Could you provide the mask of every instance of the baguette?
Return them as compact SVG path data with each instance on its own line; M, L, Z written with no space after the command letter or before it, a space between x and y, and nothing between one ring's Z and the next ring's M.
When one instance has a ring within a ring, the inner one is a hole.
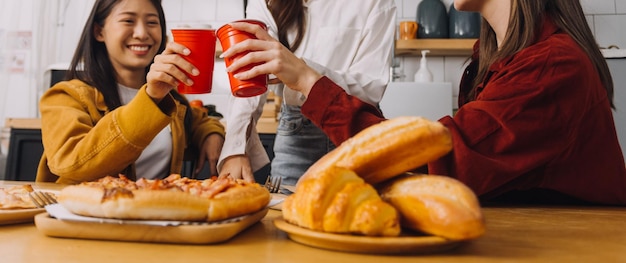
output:
M452 139L447 128L438 122L431 121L422 117L414 116L410 117L399 117L387 120L367 128L344 142L335 149L324 156L308 169L306 173L319 173L331 166L339 166L353 171L370 184L376 184L416 168L420 167L445 155L452 149Z

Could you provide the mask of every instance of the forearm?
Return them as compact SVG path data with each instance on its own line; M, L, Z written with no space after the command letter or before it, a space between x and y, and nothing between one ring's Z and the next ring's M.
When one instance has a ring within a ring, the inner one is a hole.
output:
M260 96L245 98L238 98L233 96L229 96L229 106L226 119L227 131L224 146L218 162L218 171L223 164L224 160L233 155L244 155L248 154L249 145L254 136L258 139L258 135L256 132L256 125L262 113L262 109L265 104L267 93Z
M385 120L381 112L375 107L353 96L348 95L343 89L325 77L321 77L310 89L310 93L302 107L302 113L325 132L336 145L340 145L341 143L367 127Z

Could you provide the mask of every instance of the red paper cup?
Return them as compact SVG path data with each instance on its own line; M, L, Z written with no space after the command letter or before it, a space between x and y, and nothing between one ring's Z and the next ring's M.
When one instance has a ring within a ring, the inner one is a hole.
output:
M180 29L172 29L172 33L174 41L187 47L192 52L184 58L194 65L200 72L198 76L187 74L194 82L193 86L188 86L181 82L177 88L180 93L187 94L199 94L210 93L212 89L213 73L214 69L215 51L216 39L215 30L211 29L200 28L196 29L192 28L184 28Z
M232 94L237 97L250 97L260 95L267 91L267 74L260 75L248 80L240 80L232 76L240 71L246 71L259 64L254 63L243 67L238 72L228 72L228 73ZM256 37L249 33L233 29L230 25L226 24L217 30L217 37L221 44L224 51L226 51L233 45L248 39L256 39ZM233 61L247 54L247 51L236 55L230 58L225 58L225 63L226 67L229 67ZM248 20L239 20L234 22L245 22L260 25L263 29L267 30L267 26L261 21L246 19Z

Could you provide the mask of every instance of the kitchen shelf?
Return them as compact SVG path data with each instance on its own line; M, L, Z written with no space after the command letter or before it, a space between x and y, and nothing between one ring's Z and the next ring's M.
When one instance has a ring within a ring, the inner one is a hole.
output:
M396 40L395 47L395 56L421 56L421 50L430 50L429 56L469 56L472 54L473 46L477 39L411 39L409 40Z

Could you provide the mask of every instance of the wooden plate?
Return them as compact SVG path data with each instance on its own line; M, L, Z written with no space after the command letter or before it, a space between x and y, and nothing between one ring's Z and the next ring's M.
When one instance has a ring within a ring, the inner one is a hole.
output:
M34 216L41 213L45 212L45 209L41 208L31 208L29 209L18 209L4 210L0 210L0 225L14 224L19 223L33 222Z
M35 224L37 228L47 236L57 237L87 239L104 240L145 242L164 243L193 244L207 244L223 242L230 239L250 226L259 221L268 213L268 207L262 210L244 217L240 220L236 222L226 223L218 223L196 224L173 226L163 226L132 224L121 224L92 222L70 221L65 221L50 217L48 213L43 213L35 216Z
M288 234L289 238L296 242L314 247L345 252L376 254L413 254L436 253L452 249L458 246L462 242L450 240L435 236L411 236L387 237L372 237L326 233L303 228L289 223L280 217L274 220L275 226Z

